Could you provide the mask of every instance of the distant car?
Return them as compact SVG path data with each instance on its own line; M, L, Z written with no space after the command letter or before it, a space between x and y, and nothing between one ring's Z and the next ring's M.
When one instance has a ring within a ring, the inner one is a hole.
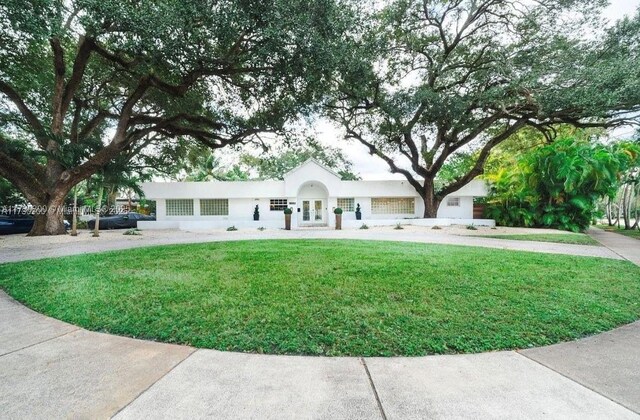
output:
M99 229L103 230L112 229L116 229L137 228L137 221L155 221L155 217L149 216L134 212L128 212L130 213L100 217L99 224ZM95 219L90 219L87 223L89 229L95 229Z
M1 215L0 218L0 235L26 233L30 232L33 226L35 220L33 216L19 216L21 217ZM65 220L64 222L66 230L70 228L70 223Z

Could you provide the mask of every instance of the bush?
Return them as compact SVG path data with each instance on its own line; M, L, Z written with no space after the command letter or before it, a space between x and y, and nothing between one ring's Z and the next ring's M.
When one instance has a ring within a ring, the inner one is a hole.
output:
M338 207L334 209L334 214L339 215L343 213L343 210L340 208Z
M467 225L466 228L468 230L478 230L477 227L475 227L472 223L471 225Z
M292 214L293 211L292 208L288 207L284 209L284 214Z
M359 229L364 230L365 230L369 229L368 225L367 225L363 223L360 227Z
M260 227L258 227L257 230L262 231L266 230L266 228L262 226Z
M238 230L235 226L231 226L226 229L228 231L236 231Z
M128 229L122 234L125 235L141 235L140 230L141 229L134 228L130 228L132 229Z
M402 230L404 229L400 223L398 222L394 228L396 230Z
M501 169L488 177L493 186L486 210L487 217L495 219L498 224L508 226L541 227L555 228L577 232L585 230L591 221L599 215L596 206L597 200L604 197L612 197L617 190L619 174L625 170L640 151L637 146L608 146L565 138L544 147L540 147L522 156L515 165Z
M439 227L441 226L435 225L430 229L435 230L440 230L443 228Z

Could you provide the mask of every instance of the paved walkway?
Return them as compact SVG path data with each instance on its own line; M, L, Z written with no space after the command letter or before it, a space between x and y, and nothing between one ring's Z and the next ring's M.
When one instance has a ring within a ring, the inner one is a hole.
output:
M35 313L0 292L0 418L107 418L113 416L118 419L163 418L368 419L513 418L640 419L640 321L604 334L574 342L518 352L513 351L466 355L407 358L338 358L264 355L223 352L150 342L91 332Z
M340 358L257 355L214 351L138 340L92 332L37 314L0 292L0 418L114 418L121 419L154 418L329 418L334 419L513 418L640 419L640 321L603 334L576 341L536 349L465 355L406 358ZM612 247L616 258L633 256L627 249L636 244L612 242L616 239L596 232L593 236ZM36 251L22 258L38 256Z
M145 231L139 236L124 236L121 231L108 231L101 233L101 238L93 238L86 232L75 238L69 236L50 238L28 238L28 240L15 241L10 237L4 237L0 243L0 263L81 254L85 253L159 245L237 240L272 239L352 239L397 241L472 246L488 248L526 251L546 253L621 259L620 255L603 246L574 245L568 244L500 239L477 236L464 236L426 229L416 229L396 230L390 229L346 230L341 231L322 229L296 230L291 231L279 230L256 231L252 230L242 230L234 232L218 231L188 232L176 230L154 231Z
M609 232L597 228L591 227L588 232L590 236L599 242L604 246L611 250L620 256L640 266L640 240L622 235L617 233Z

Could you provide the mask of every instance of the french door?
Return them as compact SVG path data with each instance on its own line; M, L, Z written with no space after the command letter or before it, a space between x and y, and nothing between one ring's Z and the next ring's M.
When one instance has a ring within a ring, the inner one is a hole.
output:
M324 223L323 199L311 199L309 200L302 200L302 221L309 223Z

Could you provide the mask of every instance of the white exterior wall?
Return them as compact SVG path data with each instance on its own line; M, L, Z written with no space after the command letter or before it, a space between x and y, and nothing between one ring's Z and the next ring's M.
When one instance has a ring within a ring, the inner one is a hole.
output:
M179 228L183 229L241 227L284 227L284 216L282 211L269 211L270 199L286 198L289 206L293 208L292 227L298 227L302 222L302 199L323 199L323 222L332 227L336 224L333 210L337 205L337 198L354 198L355 205L361 204L362 221L356 221L355 212L343 212L343 219L346 227L352 223L360 223L373 220L383 223L391 221L422 218L424 211L424 203L415 190L407 181L398 180L382 181L342 181L339 176L314 161L310 160L285 175L283 181L196 182L144 183L142 187L148 199L156 200L157 222L146 222L141 225L148 228ZM439 219L471 220L473 216L473 196L487 196L487 187L483 181L473 181L452 195L460 198L460 206L451 207L447 205L447 197L440 205L437 215ZM371 199L378 197L412 197L415 201L415 212L411 214L372 214ZM229 199L229 214L225 216L200 216L200 199L213 199ZM166 199L194 199L194 216L166 216ZM253 211L256 204L259 205L260 221L253 222Z
M464 219L473 219L473 196L460 196L460 206L447 206L447 197L442 201L438 209L437 216L439 218ZM456 197L454 194L452 197Z

